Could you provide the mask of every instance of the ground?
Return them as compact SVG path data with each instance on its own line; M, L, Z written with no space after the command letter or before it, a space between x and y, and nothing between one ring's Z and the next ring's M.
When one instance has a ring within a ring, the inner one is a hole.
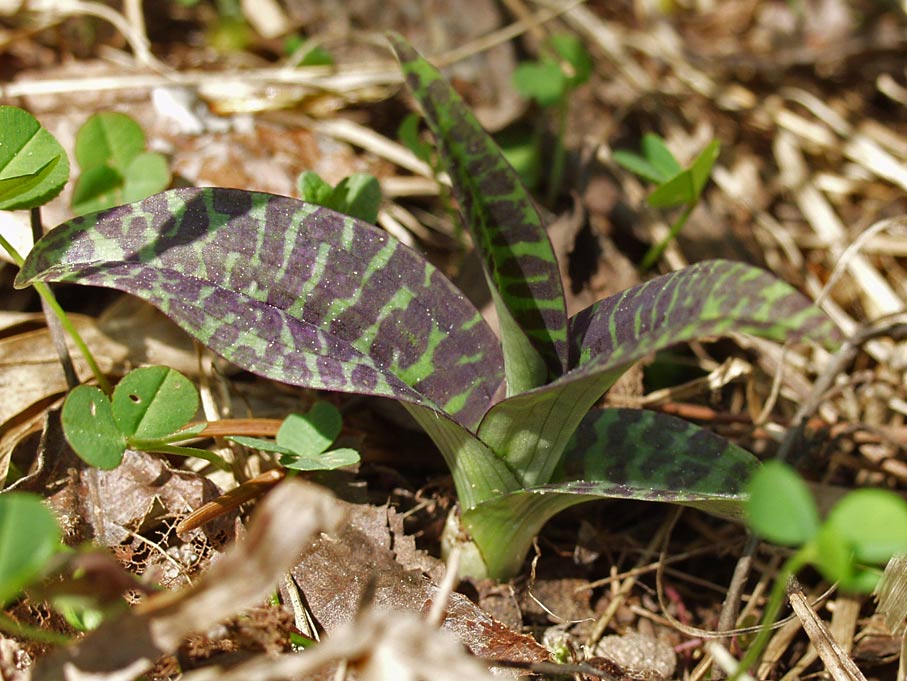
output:
M863 0L624 2L306 2L218 3L125 1L100 8L89 3L0 4L0 102L29 109L72 152L75 132L91 113L115 110L133 115L173 170L172 186L228 186L298 196L297 175L313 169L332 185L353 172L372 172L383 186L379 226L428 256L492 315L479 271L446 190L431 168L398 143L397 126L413 108L383 34L397 30L440 67L498 139L538 139L542 170L534 189L563 269L570 313L652 276L636 269L647 248L663 238L675 213L646 206L648 185L613 162L615 149L638 149L643 133L657 132L684 165L714 138L722 147L703 200L658 264L656 274L716 256L761 265L819 302L846 336L863 339L840 366L815 347L779 347L745 338L688 345L642 363L605 396L608 404L661 410L700 423L767 459L801 417L806 427L795 444L800 470L825 506L856 486L907 490L903 331L907 190L907 15L899 3ZM240 372L198 347L162 314L134 299L95 289L60 288L57 293L112 379L141 364L164 364L184 372L201 386L205 419L243 418L247 434L273 435L276 420L326 398L345 416L341 440L362 452L362 463L353 470L308 476L321 487L305 488L254 515L255 499L193 530L178 525L188 513L244 481L268 490L273 461L214 437L201 443L234 458L229 476L180 459L130 452L121 468L105 473L81 464L63 439L57 416L67 385L33 292L12 290L12 264L3 266L0 322L0 466L8 488L38 492L56 512L71 546L92 542L100 551L81 556L82 587L111 607L109 623L68 650L9 637L0 640L0 678L58 678L66 661L107 678L130 678L152 664L147 678L234 678L222 669L288 659L301 634L322 639L305 664L268 678L478 678L474 661L422 620L446 591L438 538L455 501L451 480L431 443L389 402L291 388ZM716 631L756 624L784 552L765 544L754 553L749 578L728 595L748 535L740 524L642 502L603 501L565 511L546 527L520 576L509 582L462 580L437 619L477 656L522 674L548 674L549 651L556 648L578 678L697 679L721 675L708 645ZM592 76L570 96L564 140L567 152L563 181L553 188L547 175L557 135L556 115L522 99L510 80L516 64L539 57L550 34L575 35L592 56ZM869 679L895 679L901 639L888 630L871 597L832 592L817 574L806 571L800 582L843 650ZM759 679L821 676L831 663L813 651L796 616L775 634L756 675ZM76 636L73 629L45 604L72 576L37 587L7 611L20 621ZM293 36L327 50L333 66L293 68ZM70 187L42 213L48 228L71 217ZM0 228L17 245L28 241L28 219L6 212ZM719 639L736 656L746 649L753 632ZM173 599L148 606L150 591L176 589ZM78 376L90 374L76 355Z

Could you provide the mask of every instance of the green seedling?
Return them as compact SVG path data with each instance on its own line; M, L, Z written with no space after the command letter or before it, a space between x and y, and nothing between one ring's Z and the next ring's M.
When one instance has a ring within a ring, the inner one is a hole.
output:
M54 137L30 114L16 107L0 106L0 210L29 209L32 214L32 223L41 231L40 207L54 198L61 192L69 178L69 163L65 152ZM52 313L58 318L62 327L71 337L100 385L107 390L109 386L91 352L47 285L36 281L34 287ZM6 238L0 233L0 244L17 266L21 267L24 259Z
M716 140L711 141L687 169L682 167L659 136L649 132L642 139L642 155L623 150L614 151L613 158L618 165L657 185L648 198L649 205L656 208L668 208L683 206L683 211L671 226L669 234L664 240L648 249L639 268L645 272L656 263L671 241L677 237L698 203L720 150L720 143Z
M372 224L376 223L381 201L381 189L377 179L370 174L356 173L344 178L334 188L313 171L304 171L298 178L299 193L305 201L360 219Z
M748 525L759 535L770 542L797 548L780 569L763 618L764 626L741 663L738 675L748 669L758 658L771 634L770 626L780 610L789 578L808 565L815 567L827 580L838 583L840 588L851 592L872 593L881 577L880 569L893 555L907 552L907 501L890 491L878 489L858 489L847 494L832 508L825 520L821 522L815 502L807 486L791 468L781 462L771 461L759 468L749 483L749 499L746 505Z
M103 112L90 117L77 133L75 147L75 156L81 171L73 192L72 207L74 213L81 214L141 199L166 188L170 182L170 172L165 158L159 153L146 151L146 138L141 126L128 115L112 112Z
M513 86L524 96L537 102L541 107L554 110L557 121L557 131L548 188L548 204L552 203L561 187L566 156L565 138L571 94L580 86L589 80L593 71L593 65L591 57L582 41L572 34L558 34L552 36L545 46L542 57L538 61L526 62L519 64L513 74Z
M336 62L330 52L320 45L296 33L287 37L284 41L283 49L291 64L298 67L331 66Z
M178 189L62 224L37 243L17 278L17 287L37 281L64 281L112 288L134 294L155 305L198 340L238 366L262 376L298 386L386 397L400 401L433 439L452 472L464 527L475 541L486 574L502 579L517 574L536 534L552 515L578 503L610 497L688 504L723 516L742 516L746 482L759 463L750 453L707 431L668 415L642 410L596 408L601 397L631 365L660 349L705 336L746 333L780 341L813 339L833 348L839 340L832 322L803 295L762 270L739 263L712 260L657 278L595 303L571 318L567 315L562 281L552 246L528 191L464 102L436 70L399 37L392 40L410 90L423 109L481 260L500 323L500 341L472 303L433 265L371 224L301 200L236 189Z
M227 438L248 447L280 454L279 464L290 469L304 471L330 470L359 463L360 455L356 450L349 448L331 449L331 446L339 435L342 427L342 416L335 406L325 401L317 401L306 414L292 414L283 421L273 441L265 439L241 436L234 436Z
M114 469L120 464L127 449L200 457L223 469L229 469L229 465L220 457L209 451L175 444L198 435L207 424L188 425L198 409L199 397L194 385L183 375L169 367L154 366L135 369L122 379L110 397L97 387L82 385L70 391L64 403L61 416L65 437L75 452L86 462L101 469Z

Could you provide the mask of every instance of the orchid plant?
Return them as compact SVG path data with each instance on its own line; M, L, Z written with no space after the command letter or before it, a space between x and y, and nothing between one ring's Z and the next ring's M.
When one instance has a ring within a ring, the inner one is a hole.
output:
M568 319L560 274L544 225L526 189L462 100L436 70L399 37L391 38L409 87L421 107L452 180L459 207L480 253L500 324L500 340L475 307L431 263L369 223L295 199L238 189L194 188L170 190L130 204L73 219L48 233L36 244L17 277L17 286L58 280L131 292L156 306L197 339L238 366L265 377L298 386L386 397L401 402L436 444L452 473L462 518L490 577L505 578L518 572L535 535L550 517L569 506L594 499L625 498L675 502L730 516L740 515L747 481L758 463L750 453L707 431L674 417L648 411L594 406L629 366L661 348L696 338L740 332L780 341L813 339L833 346L837 334L831 322L793 287L752 266L725 261L705 262L652 280L601 301Z

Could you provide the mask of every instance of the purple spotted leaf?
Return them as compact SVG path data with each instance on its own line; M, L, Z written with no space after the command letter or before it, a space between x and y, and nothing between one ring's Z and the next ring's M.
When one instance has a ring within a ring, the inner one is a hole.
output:
M438 71L398 36L391 36L391 41L405 75L407 85L423 110L426 121L434 136L467 227L481 256L500 322L509 394L515 394L542 384L566 370L568 350L566 309L561 277L554 252L540 216L518 174L508 163L493 140L483 129L465 103Z
M709 261L657 278L596 303L571 319L571 336L578 359L577 365L563 376L546 385L502 401L492 406L480 425L478 435L520 475L524 487L549 483L567 444L587 412L631 365L649 354L675 344L699 338L741 332L779 341L813 339L833 347L838 334L831 321L802 294L763 270L741 263L717 260Z
M753 455L711 432L673 416L639 409L592 409L585 417L569 442L554 482L498 495L463 512L463 521L479 547L494 547L505 541L511 550L506 553L488 551L484 558L490 575L498 576L517 573L535 535L552 516L568 507L590 500L607 498L676 503L696 507L717 515L739 519L743 513L746 484L759 463Z
M35 281L69 281L117 289L138 296L158 307L201 342L240 367L266 377L301 386L390 397L444 412L464 426L475 426L504 377L499 342L474 307L434 266L375 227L332 211L288 198L235 189L173 189L128 205L77 218L54 229L34 247L16 281L20 287Z

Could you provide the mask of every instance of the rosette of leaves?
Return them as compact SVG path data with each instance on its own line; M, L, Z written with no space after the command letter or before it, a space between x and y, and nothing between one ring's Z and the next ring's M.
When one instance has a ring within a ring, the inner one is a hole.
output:
M550 517L573 504L600 498L630 498L687 504L723 515L738 515L756 459L741 448L678 418L641 410L595 408L595 404L627 368L651 352L691 339L740 331L776 340L817 339L833 345L836 333L831 322L795 289L758 268L726 261L705 262L650 281L598 302L571 318L567 316L560 273L541 218L514 170L441 74L399 38L391 38L406 79L435 136L465 222L480 253L501 326L500 341L476 309L433 265L373 226L325 208L283 197L234 189L178 189L62 224L38 242L16 281L20 287L35 281L64 281L115 288L150 301L207 346L239 366L263 376L300 386L387 397L401 402L433 439L453 474L462 516L491 577L505 578L518 572L534 536Z

